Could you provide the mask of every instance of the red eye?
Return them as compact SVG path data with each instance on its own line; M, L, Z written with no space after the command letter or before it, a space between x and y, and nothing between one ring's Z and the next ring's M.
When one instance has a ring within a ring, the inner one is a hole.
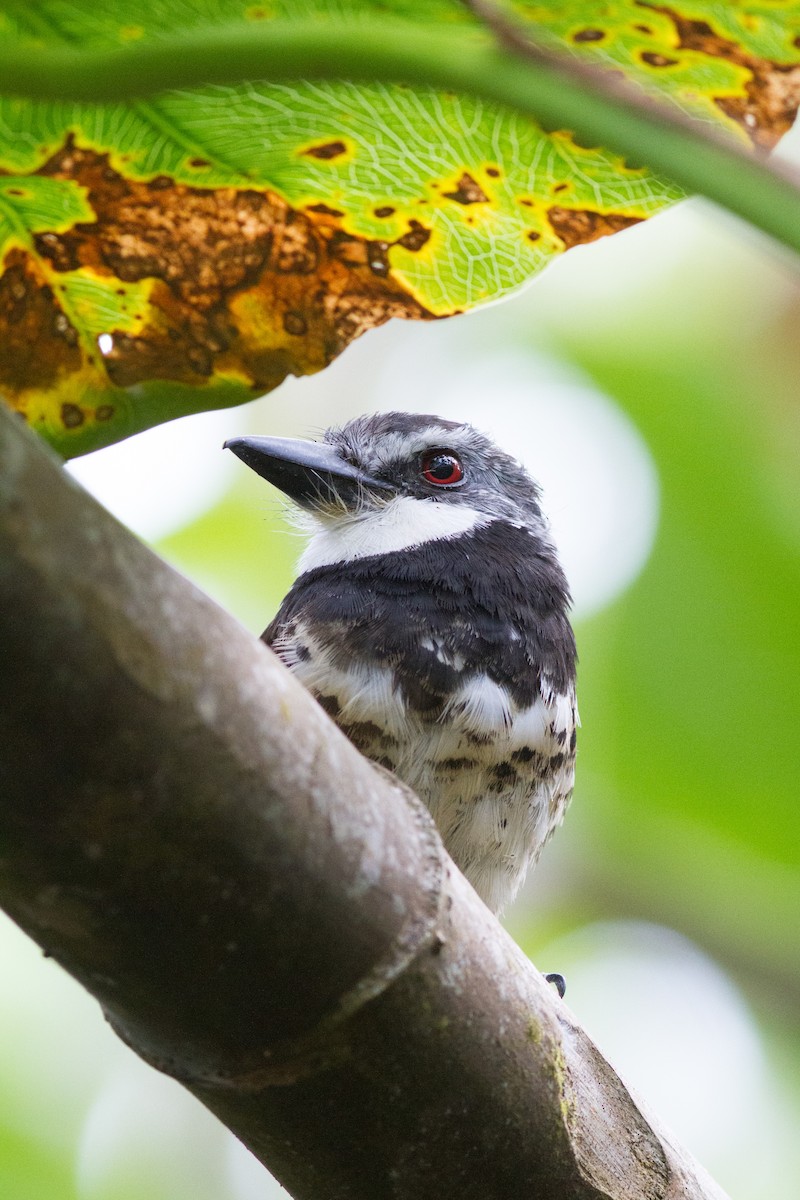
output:
M457 456L447 451L438 450L429 453L424 456L421 463L421 474L427 482L440 486L450 486L460 483L465 475L461 462Z

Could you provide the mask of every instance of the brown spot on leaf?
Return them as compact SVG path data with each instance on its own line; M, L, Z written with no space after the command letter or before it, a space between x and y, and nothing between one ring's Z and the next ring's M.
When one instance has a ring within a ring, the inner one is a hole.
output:
M198 344L187 344L185 349L186 359L193 372L198 375L207 377L211 375L213 370L213 361L212 352L210 347Z
M779 67L746 84L747 97L717 98L716 103L728 116L742 126L754 144L763 148L772 148L783 134L792 126L800 103L800 66L788 68Z
M617 213L605 214L591 210L575 209L553 206L547 210L547 216L554 231L563 242L566 249L597 240L602 237L622 230L640 222L641 218L627 216Z
M328 240L327 245L328 255L352 266L366 265L368 256L367 243L360 238L341 229L336 229Z
M339 156L346 152L346 146L344 142L340 141L334 141L311 147L304 152L305 154L321 160L330 160Z
M577 43L589 43L598 42L604 39L606 35L605 31L597 28L586 28L576 32L573 36L573 40Z
M263 262L264 267L271 265L276 272L289 275L314 275L319 268L322 242L316 235L311 236L311 231L299 215L288 209L283 222L280 239L276 242L271 233L264 229L264 240L261 244L266 253Z
M115 410L113 405L109 404L105 404L98 407L95 411L95 419L100 422L104 422L109 420L113 417Z
M81 352L73 342L58 334L55 320L63 315L38 263L22 250L15 248L6 256L4 273L0 277L0 389L12 402L15 395L31 389L52 390L61 378L81 368Z
M74 242L67 241L53 233L46 232L34 235L34 244L37 252L41 257L50 261L56 271L64 272L77 270L80 264Z
M381 219L385 219L394 215L396 210L393 206L382 206L374 209L374 217Z
M495 178L499 177L501 173L499 169L494 167L488 167L486 170L486 174L490 177Z
M425 227L418 220L412 219L409 222L409 230L398 239L395 243L412 252L417 252L427 243L431 235L431 230Z
M677 31L678 47L729 61L750 72L751 77L745 85L745 96L718 96L714 98L717 106L743 129L754 145L770 149L779 139L793 125L800 101L800 66L796 64L782 64L751 54L742 46L718 33L708 21L687 18L666 5L648 4L649 8L669 18Z
M263 196L255 192L237 192L233 189L200 190L170 183L169 195L162 180L142 184L107 170L105 156L73 150L69 175L87 188L89 201L97 216L96 222L77 225L65 235L42 234L47 243L46 253L57 270L74 270L83 265L129 283L152 277L163 281L181 301L205 307L222 292L250 284L273 257L277 269L308 269L304 256L302 264L295 267L290 234L276 247ZM42 173L63 177L58 155L42 168Z
M73 403L64 403L61 407L61 419L65 428L72 429L79 427L84 423L85 417L84 413L78 406Z
M58 311L54 318L53 325L55 334L65 339L71 345L77 345L79 338L78 332L70 322L64 311Z
M641 53L641 59L648 65L655 68L660 68L672 66L677 64L679 60L654 52L646 51Z
M489 198L474 178L465 171L458 180L454 191L443 193L445 197L465 206L477 203L487 202Z
M388 256L389 242L374 240L367 243L367 262L369 267L373 274L386 277L389 273L390 265Z
M307 206L307 211L323 215L339 218L343 216L343 212L324 203L320 202Z
M632 27L637 31L640 32L648 36L652 36L654 30L650 26L643 24L636 24Z
M568 182L563 182L556 185L552 189L554 193L560 193L566 190L568 190L569 186Z
M526 235L528 240L532 242L538 241L541 237L541 233L535 230L529 230Z
M189 160L189 166L196 169L200 169L210 167L211 163L206 159L198 157L195 157Z
M0 285L0 385L12 401L29 388L54 389L62 375L76 374L91 363L94 339L73 329L49 282L63 273L87 269L94 277L127 283L149 281L147 309L135 309L142 328L113 330L113 346L95 371L101 384L104 371L116 386L128 387L153 378L197 385L222 372L232 373L258 392L277 386L288 373L302 374L322 368L357 335L393 317L430 315L388 276L387 243L371 243L333 228L327 213L298 213L275 194L247 189L190 187L161 176L149 182L129 179L112 168L107 156L79 148L70 140L39 170L42 175L75 181L85 191L96 218L62 233L43 232L35 238L35 255L20 250L9 256Z
M301 313L292 311L288 311L284 314L283 321L283 326L286 332L294 336L301 336L307 332L307 322Z
M359 266L366 265L373 274L382 277L388 276L390 269L389 251L393 245L399 245L411 251L417 251L422 248L431 236L431 231L413 218L409 223L409 231L393 242L378 239L367 241L338 228L328 239L328 254L351 266Z

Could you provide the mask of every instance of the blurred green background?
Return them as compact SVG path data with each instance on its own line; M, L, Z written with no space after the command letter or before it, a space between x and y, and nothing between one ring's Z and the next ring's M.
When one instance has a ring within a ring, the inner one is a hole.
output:
M568 544L581 663L578 783L573 808L506 922L538 966L567 975L568 1002L611 1060L736 1200L800 1194L800 804L800 458L800 271L757 236L710 207L691 202L646 225L569 254L522 294L479 313L431 326L389 326L357 342L324 376L291 382L250 408L188 419L78 463L76 473L153 541L167 558L260 633L289 585L300 544L266 485L218 450L224 436L250 431L303 435L370 409L400 407L471 419L519 454L542 479L557 535ZM140 1064L105 1029L97 1006L7 922L0 929L0 1195L11 1200L248 1200L281 1194L262 1169L179 1087Z

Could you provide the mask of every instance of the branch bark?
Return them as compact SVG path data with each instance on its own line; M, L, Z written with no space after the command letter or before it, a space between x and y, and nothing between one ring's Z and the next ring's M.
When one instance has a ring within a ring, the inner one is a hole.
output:
M563 1200L721 1200L722 1192L629 1093L572 1017L454 869L421 802L357 753L265 647L143 546L62 472L58 461L0 404L0 654L4 688L0 720L0 901L18 923L97 997L114 1029L146 1060L181 1081L244 1141L297 1198L432 1200L558 1195Z

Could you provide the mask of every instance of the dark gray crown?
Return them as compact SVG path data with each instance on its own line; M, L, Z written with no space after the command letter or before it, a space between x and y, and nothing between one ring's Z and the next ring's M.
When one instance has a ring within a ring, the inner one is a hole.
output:
M340 427L334 427L325 432L325 439L346 462L391 485L404 494L452 504L465 504L490 516L528 524L541 524L543 519L539 505L540 489L522 465L471 425L451 421L434 415L391 412L361 416ZM444 489L425 482L420 473L422 456L435 450L450 451L460 459L464 468L464 480L458 487Z

